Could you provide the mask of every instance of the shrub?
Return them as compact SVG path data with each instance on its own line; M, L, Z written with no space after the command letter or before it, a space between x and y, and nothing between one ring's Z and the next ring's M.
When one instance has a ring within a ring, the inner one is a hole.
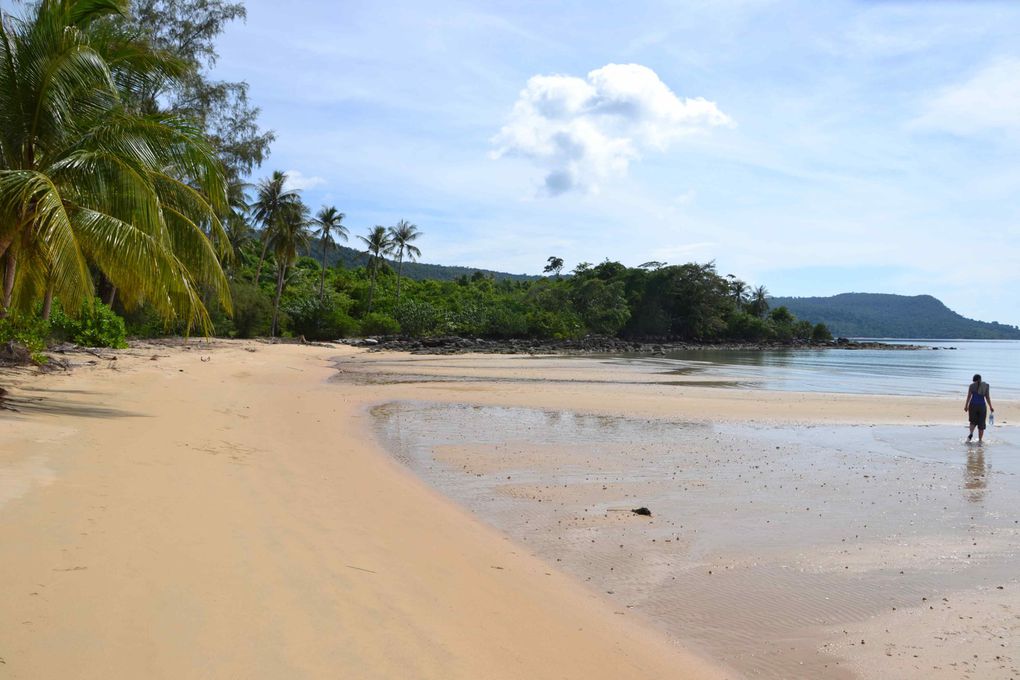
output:
M534 311L527 315L528 333L532 336L538 338L560 340L579 337L583 334L583 326L580 320L575 314L568 312Z
M497 307L489 312L484 334L493 337L505 338L514 337L524 337L528 331L528 318L522 313L507 307Z
M0 344L12 342L25 348L33 362L40 364L45 362L45 358L42 353L46 346L50 331L49 323L35 316L12 316L0 319Z
M484 333L488 322L488 318L484 309L479 305L472 303L468 303L463 305L450 316L449 323L449 331L454 334L463 336L478 335Z
M817 342L830 341L833 339L833 335L824 323L817 323L813 328L811 338Z
M349 298L333 294L321 300L316 296L298 298L291 301L285 309L290 322L289 327L295 335L302 335L310 340L332 340L357 333L358 323L346 313L350 305Z
M365 335L394 335L400 332L400 325L396 320L389 316L378 312L373 312L364 316L361 321L361 332Z
M238 338L249 338L269 335L271 331L273 308L272 302L262 291L259 287L249 283L234 282L230 285L233 301L233 313L232 322L217 328L217 334L232 335Z
M84 302L76 317L69 316L59 304L54 304L51 316L50 324L54 338L65 340L81 346L92 347L126 348L126 330L124 320L98 299L94 299L90 305L89 301Z
M772 331L769 325L765 320L751 314L744 312L736 312L728 319L727 328L727 333L730 338L748 341L758 341L766 339Z
M420 337L435 334L445 323L445 314L435 306L427 302L422 302L414 300L404 300L395 311L394 315L401 329L405 334L415 337Z

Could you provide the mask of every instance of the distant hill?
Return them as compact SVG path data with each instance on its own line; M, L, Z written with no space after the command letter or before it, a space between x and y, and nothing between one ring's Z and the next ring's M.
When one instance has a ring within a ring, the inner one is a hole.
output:
M540 278L533 275L507 273L484 269L458 266L438 265L404 260L403 275L411 279L420 280L430 279L448 281L457 279L465 275L469 277L478 272L499 280L530 280ZM344 268L351 269L364 266L368 257L365 253L349 247L340 245L327 252L326 258L328 266L334 266L339 262ZM319 242L313 240L306 254L316 260L320 258ZM397 265L395 261L387 260L395 270Z
M834 335L844 337L971 339L1020 339L1020 328L993 322L985 322L968 319L946 307L941 301L929 295L905 296L888 294L847 293L829 297L776 297L769 300L771 307L785 306L798 317L826 324Z

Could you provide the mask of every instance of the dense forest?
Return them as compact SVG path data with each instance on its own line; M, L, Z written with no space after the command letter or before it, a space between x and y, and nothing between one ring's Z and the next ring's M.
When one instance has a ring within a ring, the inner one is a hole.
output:
M418 264L423 230L404 220L352 236L338 207L324 205L313 213L282 171L249 182L269 153L275 135L261 129L245 83L217 81L210 76L218 34L245 13L242 3L162 0L43 0L19 5L18 15L0 9L0 300L0 344L27 348L36 358L48 343L65 340L84 345L123 345L125 338L199 333L226 337L289 336L331 340L350 335L459 335L504 338L568 339L590 334L706 342L824 340L831 337L824 325L800 321L785 307L770 309L766 290L717 273L713 264L650 262L634 269L609 260L597 265L581 263L565 276L563 259L549 256L541 278ZM357 250L340 245L352 238Z
M595 334L641 339L669 339L710 342L731 340L754 341L826 340L831 337L824 326L801 321L783 307L769 308L763 287L753 291L737 278L718 275L713 263L631 268L610 260L597 265L582 263L567 277L556 272L526 280L500 279L480 271L450 281L410 279L379 255L366 254L357 268L323 267L314 257L299 257L288 272L279 302L279 332L317 340L357 335L455 335L500 338L568 339ZM254 282L258 269L258 236L238 253L237 262L228 266L234 303L234 316L213 315L217 335L240 337L271 334L276 282L264 274L258 286ZM161 332L158 318L148 313L126 313L129 332L145 336ZM262 270L278 269L271 253Z
M785 306L796 314L811 318L824 323L837 335L849 337L894 338L969 339L1020 339L1020 328L993 322L985 322L968 319L946 307L942 302L929 295L905 296L885 294L847 293L830 297L771 298L772 304Z

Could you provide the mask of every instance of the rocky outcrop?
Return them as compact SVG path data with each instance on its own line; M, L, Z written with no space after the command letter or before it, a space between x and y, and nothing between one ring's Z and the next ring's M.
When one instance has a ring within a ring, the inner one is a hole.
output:
M915 347L874 342L856 342L841 338L837 341L817 342L799 341L751 343L703 343L663 341L659 342L635 341L603 336L590 336L573 340L500 339L467 338L452 336L421 338L370 338L348 339L338 341L345 344L365 347L372 351L402 351L419 354L449 354L472 353L511 354L613 354L640 353L653 355L679 351L712 349L756 351L760 350L837 348L844 349L913 349Z

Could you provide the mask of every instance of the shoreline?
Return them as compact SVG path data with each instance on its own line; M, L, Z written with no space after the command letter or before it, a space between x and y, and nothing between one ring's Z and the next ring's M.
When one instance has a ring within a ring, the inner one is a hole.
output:
M340 344L366 348L373 352L388 351L441 355L454 354L527 354L568 356L629 353L659 355L675 352L704 351L803 351L829 349L911 351L929 349L924 346L889 342L840 338L829 341L811 341L715 342L630 340L605 336L590 336L575 340L539 340L515 338L507 339L475 338L456 336L439 336L423 338L369 338L340 340ZM945 346L937 349L956 350L956 346Z

